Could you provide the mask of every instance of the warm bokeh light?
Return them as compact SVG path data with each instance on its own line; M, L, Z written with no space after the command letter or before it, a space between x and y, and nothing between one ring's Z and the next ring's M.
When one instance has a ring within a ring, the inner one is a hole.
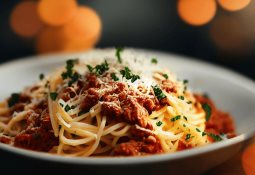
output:
M61 51L63 47L63 43L65 42L65 38L64 37L61 33L60 31L60 27L46 27L38 36L36 42L36 49L38 53L52 53L59 52Z
M221 7L225 9L226 10L231 11L235 11L240 10L244 8L249 5L249 3L252 1L250 0L218 0L219 3Z
M94 10L90 8L85 6L79 7L75 16L64 25L57 27L48 27L41 32L37 39L37 46L36 46L38 53L66 52L80 51L84 51L93 48L97 42L100 37L102 27L100 18Z
M15 7L12 12L10 18L10 24L13 31L18 35L22 37L32 37L36 35L42 29L43 25L38 16L37 6L37 2L31 1L24 1L15 6Z
M220 50L233 56L241 55L245 55L250 52L249 51L251 48L251 42L250 38L247 34L243 29L242 20L234 16L224 15L220 15L222 16L218 16L215 20L214 19L210 27L210 36L213 42L217 47Z
M98 40L90 40L82 39L84 40L80 39L82 40L71 40L67 42L63 43L63 47L62 47L63 52L67 52L80 51L85 51L90 49L94 47L97 41Z
M243 153L242 158L242 164L245 171L246 175L254 175L255 173L255 144L248 146Z
M178 8L178 12L181 18L186 22L192 25L197 25L195 26L203 25L207 23L215 16L217 8L217 5L215 0L178 0L178 5L177 3Z
M80 6L82 7L79 7L78 11L75 17L63 26L63 32L66 37L70 40L85 40L89 41L90 40L94 40L98 38L101 32L101 21L99 17L96 12L92 9L88 7L84 6Z
M49 25L55 26L59 26L64 24L70 20L76 15L78 6L76 1L74 0L42 0L39 2L38 11L39 9L39 14L42 20Z

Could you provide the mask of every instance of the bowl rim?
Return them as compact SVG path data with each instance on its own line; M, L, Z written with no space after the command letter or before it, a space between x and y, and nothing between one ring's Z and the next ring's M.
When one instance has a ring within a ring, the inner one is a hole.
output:
M134 165L161 162L187 158L199 155L220 149L243 142L248 139L252 137L255 133L255 127L254 127L245 133L243 133L231 139L207 145L203 147L195 148L178 152L172 153L165 153L153 155L136 157L68 157L33 151L15 147L1 143L0 144L0 148L1 150L17 154L22 156L48 161L63 163L73 164L94 165L105 165L109 166L120 165ZM226 68L203 61L188 57L154 50L140 49L126 48L125 50L136 53L140 54L153 55L157 55L159 60L162 59L171 59L176 62L185 62L185 64L192 64L195 66L201 66L209 70L216 71L220 72L228 77L234 83L240 85L240 84L255 96L255 85L254 81L240 74ZM59 57L56 59L47 59L47 63L59 63L71 57L76 57L90 53L99 52L108 52L113 51L114 48L107 48L103 49L95 49L91 51L85 53L81 52L69 54L51 54L36 56L31 56L22 58L12 61L4 63L0 65L0 70L15 66L31 66L45 63L45 58Z

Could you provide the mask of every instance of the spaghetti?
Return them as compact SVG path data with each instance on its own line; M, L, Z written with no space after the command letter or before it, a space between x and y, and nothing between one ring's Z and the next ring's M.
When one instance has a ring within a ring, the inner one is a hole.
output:
M92 60L89 64L83 60L67 60L65 68L61 68L48 77L40 76L41 80L35 85L27 88L20 93L13 94L0 105L0 142L27 149L47 152L67 156L88 156L107 155L124 156L143 155L161 153L169 153L184 149L201 146L230 137L234 137L234 129L231 117L226 113L219 111L208 98L199 95L195 95L187 89L188 80L181 81L177 80L174 75L165 70L159 69L155 65L155 60L148 64L151 69L139 70L133 65L141 66L141 61L121 59L121 50L117 50L117 59L110 59L96 62ZM142 60L144 65L147 60ZM222 132L227 135L222 137Z

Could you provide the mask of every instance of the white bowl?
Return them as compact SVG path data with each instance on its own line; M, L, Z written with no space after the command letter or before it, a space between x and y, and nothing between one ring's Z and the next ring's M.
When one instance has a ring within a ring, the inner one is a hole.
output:
M26 150L13 147L4 144L0 144L0 150L2 154L0 162L5 162L5 156L11 156L10 160L15 158L16 164L34 164L33 168L38 168L51 165L66 172L71 171L72 173L79 172L98 174L106 173L109 174L144 174L148 175L161 174L199 174L206 171L211 168L222 163L227 160L239 151L247 140L255 133L255 86L254 82L236 73L220 67L192 59L188 59L181 56L146 50L130 49L125 49L124 56L128 53L138 56L146 57L150 58L157 57L159 63L162 67L166 67L176 73L178 77L188 79L190 87L195 91L204 92L208 93L219 108L232 114L236 125L238 136L231 139L215 143L202 147L169 154L164 154L141 157L123 157L119 158L107 157L99 158L87 157L89 158L64 157ZM0 99L6 98L10 93L20 91L26 86L36 82L40 73L46 73L53 70L57 67L65 64L64 60L68 58L91 58L97 55L105 57L114 55L114 49L108 49L98 50L100 49L86 53L58 55L34 56L7 63L0 66ZM16 159L17 157L28 158L23 160L18 163L20 159ZM39 171L47 171L47 169L42 169Z

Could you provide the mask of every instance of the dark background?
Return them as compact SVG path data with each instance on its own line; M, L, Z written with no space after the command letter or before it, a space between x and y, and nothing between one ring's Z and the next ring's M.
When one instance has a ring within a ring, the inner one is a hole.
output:
M227 12L218 7L217 14L215 18L208 24L201 27L196 27L186 24L179 18L175 0L79 0L80 4L88 5L96 10L102 19L103 27L102 36L96 47L121 46L126 46L164 51L193 57L215 63L230 68L255 80L255 49L253 48L255 36L255 32L251 32L255 27L254 17L255 9L254 3L245 9L237 12ZM25 40L19 37L11 31L9 24L9 19L11 11L16 4L21 1L16 0L8 1L0 0L0 56L0 63L18 58L35 54L34 49L34 40ZM212 38L212 26L223 16L229 20L213 27L221 33L223 46L214 42Z

